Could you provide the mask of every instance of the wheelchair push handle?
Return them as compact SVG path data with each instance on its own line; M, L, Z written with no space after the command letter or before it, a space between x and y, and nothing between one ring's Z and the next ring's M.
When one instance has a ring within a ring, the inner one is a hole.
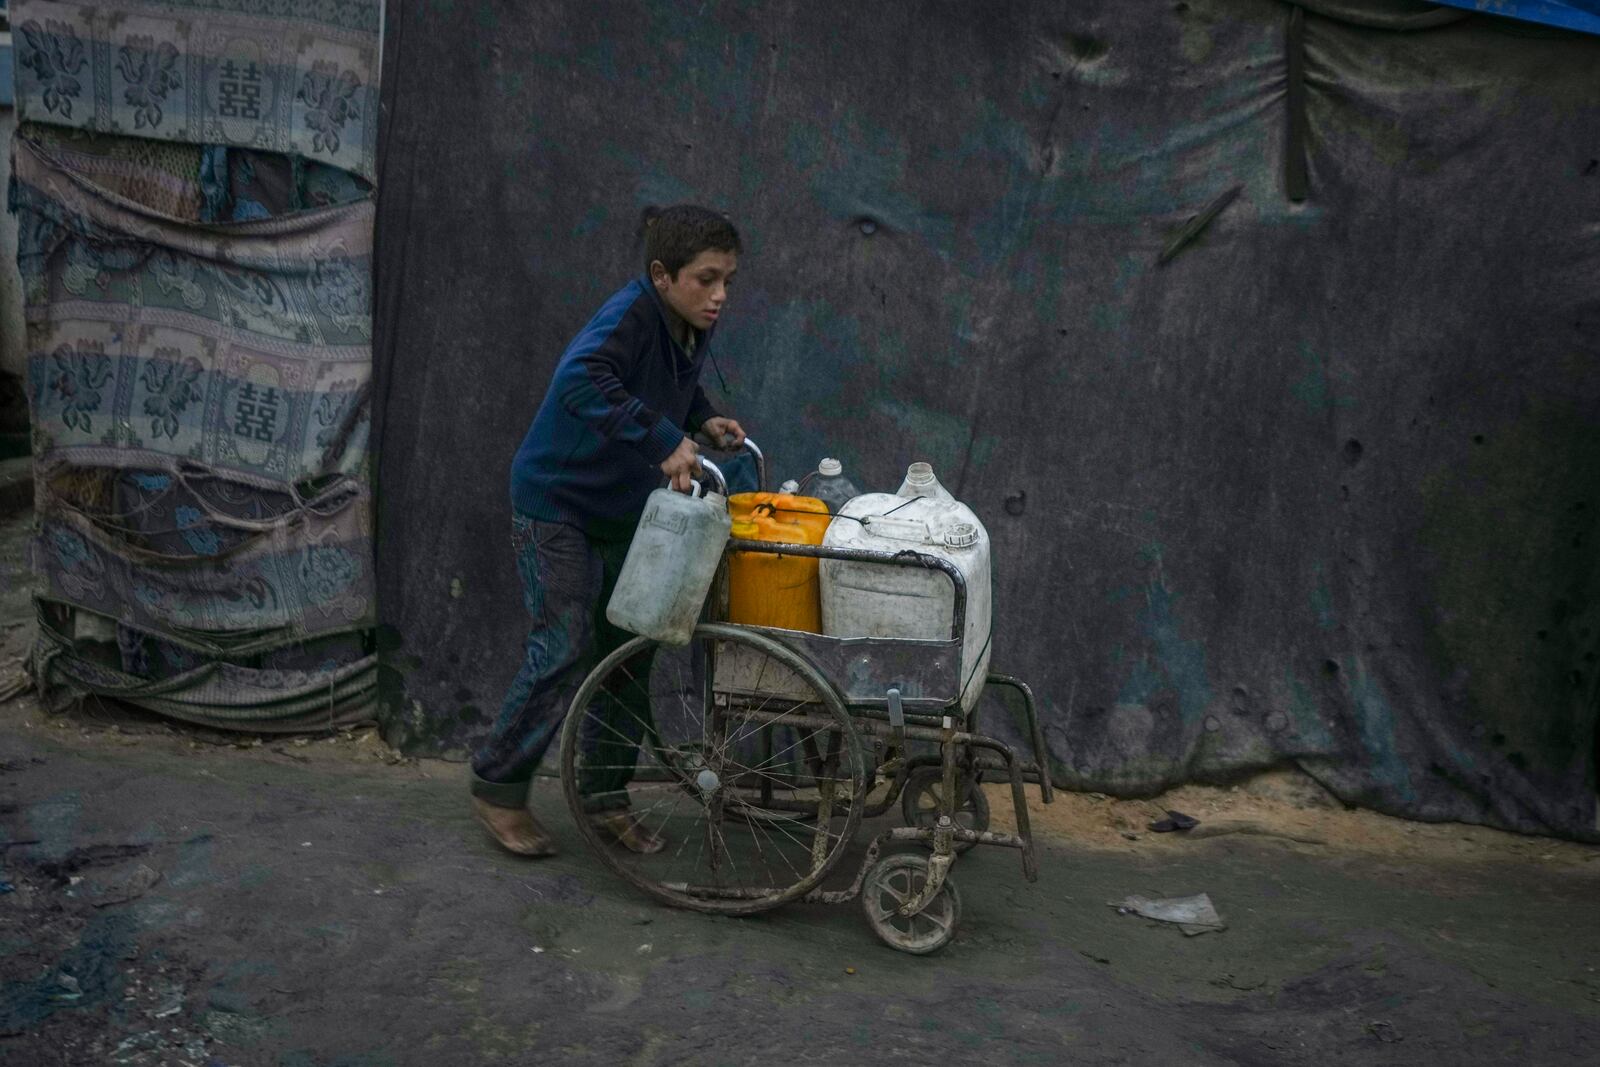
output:
M754 458L757 469L758 490L764 491L768 489L767 468L764 452L747 436L743 442L742 448ZM732 435L724 437L721 441L714 440L702 430L693 435L695 441L705 447L723 451L735 451Z

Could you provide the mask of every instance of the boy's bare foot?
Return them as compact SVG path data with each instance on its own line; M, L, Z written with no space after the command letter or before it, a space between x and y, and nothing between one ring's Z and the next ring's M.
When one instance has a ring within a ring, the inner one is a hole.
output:
M661 851L666 845L666 838L646 828L641 818L627 812L610 812L590 816L590 823L612 837L625 848L638 854L651 854Z
M471 799L474 815L502 847L515 854L531 857L552 856L556 850L551 836L532 816L526 809L518 808L514 809L491 804L474 795Z

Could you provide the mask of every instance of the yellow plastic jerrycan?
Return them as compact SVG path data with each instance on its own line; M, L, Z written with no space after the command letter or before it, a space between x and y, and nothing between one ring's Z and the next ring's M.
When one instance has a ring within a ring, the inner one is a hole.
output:
M818 560L811 558L736 551L729 560L729 622L821 633L821 605ZM764 492L733 495L729 500L733 539L812 545L822 545L831 518L825 503L814 498L777 493Z

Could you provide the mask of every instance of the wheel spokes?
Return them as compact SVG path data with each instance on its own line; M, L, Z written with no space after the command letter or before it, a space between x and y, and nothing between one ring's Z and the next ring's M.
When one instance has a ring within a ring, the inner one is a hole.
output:
M759 664L749 659L759 641L697 635L688 653L662 649L648 672L633 660L617 661L605 677L584 682L594 698L575 710L588 744L568 757L575 778L582 783L613 782L626 795L638 827L667 841L656 853L633 853L620 846L607 846L608 862L631 880L711 902L776 897L817 878L836 860L857 820L858 786L865 778L861 752L831 690L796 691L804 673L763 651ZM778 677L784 693L760 695L718 689L714 672L718 650L697 661L702 644L731 648L739 643L759 684ZM817 818L831 794L835 818ZM697 678L704 661L713 665Z

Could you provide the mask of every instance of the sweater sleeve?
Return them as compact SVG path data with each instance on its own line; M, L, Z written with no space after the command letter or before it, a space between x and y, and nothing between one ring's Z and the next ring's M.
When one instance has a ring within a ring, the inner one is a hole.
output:
M636 316L628 314L608 329L591 326L576 338L559 365L551 386L564 409L587 425L605 441L619 440L634 446L649 463L659 464L672 454L684 437L685 432L624 389L623 379L640 356L639 327Z
M691 401L687 419L687 428L690 433L698 432L706 421L720 414L712 404L706 395L703 388L697 384Z

